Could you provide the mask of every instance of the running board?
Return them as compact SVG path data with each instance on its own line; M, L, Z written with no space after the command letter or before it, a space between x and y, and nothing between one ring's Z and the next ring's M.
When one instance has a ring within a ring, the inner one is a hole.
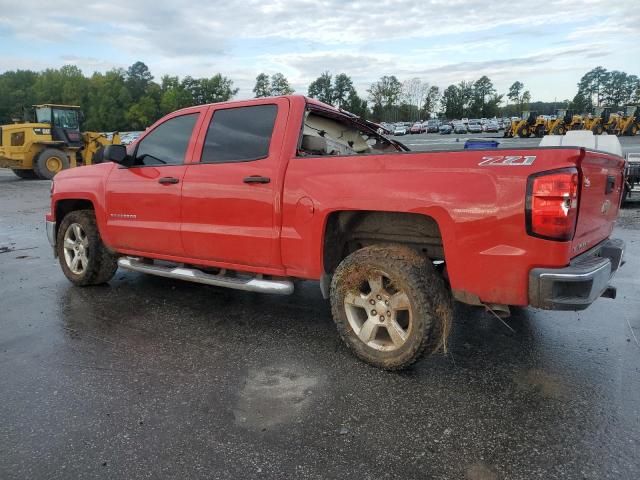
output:
M182 267L169 267L144 263L135 258L129 257L123 257L118 260L118 265L123 268L129 270L169 278L177 279L214 286L225 287L239 290L284 295L293 293L294 289L293 281L285 280L270 280L258 278L251 278L247 279L240 278L228 277L223 274L209 274L197 269Z

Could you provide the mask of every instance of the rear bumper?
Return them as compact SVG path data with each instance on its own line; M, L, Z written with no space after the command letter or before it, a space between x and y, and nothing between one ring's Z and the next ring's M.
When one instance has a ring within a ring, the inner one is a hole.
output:
M618 239L609 239L590 250L573 259L568 267L556 269L550 268L535 268L530 271L529 278L529 302L532 307L551 310L583 310L601 296L615 299L615 288L609 286L609 282L618 269L623 264L624 242Z

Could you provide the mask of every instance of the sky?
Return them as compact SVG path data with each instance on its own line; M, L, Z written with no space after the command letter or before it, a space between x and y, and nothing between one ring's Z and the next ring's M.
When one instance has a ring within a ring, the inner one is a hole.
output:
M139 0L55 0L0 0L0 70L57 68L67 63L79 66L86 75L116 67L126 68L139 59L147 64L157 80L164 74L207 78L219 72L232 79L240 90L236 98L250 98L257 74L283 72L297 93L306 93L308 84L325 71L350 74L359 93L365 97L367 88L382 75L396 75L401 81L415 77L444 89L450 84L487 75L501 94L516 80L523 82L534 100L558 101L575 96L577 82L584 73L598 65L640 76L640 0L578 0L517 2L502 0L384 0L362 1L334 0L193 0L185 1Z

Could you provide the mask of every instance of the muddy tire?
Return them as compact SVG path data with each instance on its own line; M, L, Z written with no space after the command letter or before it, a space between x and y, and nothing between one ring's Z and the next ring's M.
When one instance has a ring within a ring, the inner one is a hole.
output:
M77 210L66 215L62 221L58 230L56 244L56 249L61 267L66 277L74 284L78 286L85 286L102 284L109 281L117 271L117 257L108 251L102 242L97 226L94 212L90 210Z
M21 169L12 169L13 173L17 176L22 179L34 179L38 178L34 171L33 170Z
M408 247L400 246L369 246L354 252L341 262L333 276L330 293L333 317L341 338L357 357L374 366L388 370L396 370L408 367L421 357L426 351L433 352L445 346L452 317L452 302L450 293L442 277L436 272L428 259Z
M33 163L33 169L38 178L51 180L57 173L70 167L69 159L63 151L53 148L42 150Z

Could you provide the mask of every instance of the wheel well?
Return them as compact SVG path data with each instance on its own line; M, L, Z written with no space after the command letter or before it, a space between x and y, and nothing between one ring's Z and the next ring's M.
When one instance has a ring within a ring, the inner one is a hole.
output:
M61 200L56 203L55 216L58 225L66 215L73 211L80 210L86 210L84 209L94 210L94 207L91 201L82 199L67 199L65 200Z
M323 249L323 259L324 271L329 274L334 272L339 263L352 252L369 245L390 243L407 245L421 252L433 261L439 260L444 261L444 251L441 233L437 222L431 217L414 213L367 211L341 211L330 214L326 224Z

